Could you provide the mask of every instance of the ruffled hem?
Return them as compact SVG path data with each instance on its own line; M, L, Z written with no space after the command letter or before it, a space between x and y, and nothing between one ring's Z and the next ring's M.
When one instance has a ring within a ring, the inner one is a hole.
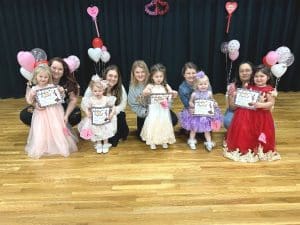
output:
M223 153L224 157L228 158L234 161L242 162L251 163L259 161L271 161L280 160L281 158L280 154L278 152L274 151L269 151L265 153L263 151L263 147L260 145L257 150L257 153L250 149L248 151L246 154L242 154L237 148L235 151L228 151L228 149L226 145L224 145L223 149Z

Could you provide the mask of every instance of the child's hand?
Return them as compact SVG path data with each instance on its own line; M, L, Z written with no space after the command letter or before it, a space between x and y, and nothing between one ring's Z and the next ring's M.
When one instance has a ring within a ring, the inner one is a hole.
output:
M92 116L92 114L89 109L86 113L86 116L89 118L93 117Z
M63 87L59 86L58 89L61 94L63 94L65 90L64 89Z
M35 109L43 111L41 110L45 110L45 108L44 107L40 107L36 102L35 107Z
M278 93L276 89L274 89L274 90L270 92L271 96L273 97L277 97L278 95Z
M266 93L262 93L259 97L258 102L265 102L267 99Z
M189 105L192 109L193 108L195 107L194 104L194 103L190 102Z
M112 118L113 118L114 114L115 113L110 113L108 118L109 120L110 122Z
M145 88L143 92L143 95L146 96L147 96L151 94L151 90L149 86L148 88Z
M189 112L192 114L194 114L194 110L195 112L194 108L189 108Z
M174 90L171 91L172 97L172 98L176 98L178 96L178 92Z

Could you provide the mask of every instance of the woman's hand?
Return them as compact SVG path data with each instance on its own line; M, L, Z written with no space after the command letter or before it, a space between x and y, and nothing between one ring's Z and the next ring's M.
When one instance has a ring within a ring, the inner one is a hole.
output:
M178 96L178 92L174 90L171 91L172 97L172 98L176 98Z

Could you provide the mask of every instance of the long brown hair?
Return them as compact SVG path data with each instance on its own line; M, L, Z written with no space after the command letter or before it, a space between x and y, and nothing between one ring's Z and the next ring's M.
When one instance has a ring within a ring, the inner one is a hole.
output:
M119 105L121 101L122 97L122 80L120 71L118 67L119 66L114 65L110 65L104 70L102 78L106 80L107 75L110 70L116 71L118 76L118 79L117 84L110 88L110 94L116 97L116 105ZM105 94L107 94L108 89L106 89Z
M79 86L75 78L74 73L70 73L69 67L63 59L59 57L55 57L51 59L50 59L48 64L49 64L50 68L52 64L55 60L63 65L63 75L60 80L59 83L63 88L67 90L67 93L74 92L75 96L79 94Z

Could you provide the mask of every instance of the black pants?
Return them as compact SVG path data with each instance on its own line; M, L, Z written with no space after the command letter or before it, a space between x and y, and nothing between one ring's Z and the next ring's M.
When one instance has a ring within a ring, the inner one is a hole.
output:
M146 118L137 117L137 130L136 135L139 139L140 138L140 134ZM170 110L171 120L174 127L178 122L178 119L176 115L173 111Z
M31 125L32 115L34 108L34 107L30 105L30 106L25 107L20 113L20 119L24 124L29 126ZM81 112L79 107L75 107L75 108L71 113L69 116L68 121L71 125L72 126L74 126L78 124L81 120ZM63 104L64 109L66 109L67 105L65 104Z
M117 146L120 139L126 140L128 136L129 132L129 128L127 124L126 117L126 113L121 111L117 116L117 131L115 135L116 136L110 137L108 141L112 144L113 147L116 147Z

